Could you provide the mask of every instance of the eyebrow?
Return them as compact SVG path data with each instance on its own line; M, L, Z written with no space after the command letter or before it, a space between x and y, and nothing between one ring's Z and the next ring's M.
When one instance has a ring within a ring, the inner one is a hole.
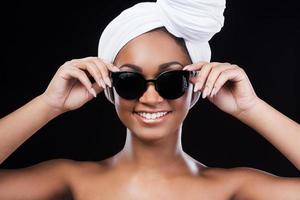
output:
M162 71L167 68L173 65L180 65L182 67L184 66L180 63L176 61L172 61L170 62L164 63L159 65L159 71ZM143 71L141 67L133 64L129 64L128 62L128 64L124 64L120 66L120 68L124 67L128 67L134 69L134 70L139 72L141 73Z

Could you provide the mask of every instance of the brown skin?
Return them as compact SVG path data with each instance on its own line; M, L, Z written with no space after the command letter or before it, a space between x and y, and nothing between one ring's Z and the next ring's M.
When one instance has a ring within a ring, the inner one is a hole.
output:
M189 111L193 94L191 84L185 95L175 100L168 100L161 98L151 83L146 91L139 99L130 101L121 98L115 92L115 106L118 116L127 128L127 138L123 150L111 158L98 162L80 162L68 160L55 160L47 161L29 168L13 170L0 170L0 199L58 199L69 198L89 200L98 199L173 199L218 199L297 199L300 195L300 184L299 179L277 177L262 171L246 168L220 169L207 167L192 158L183 151L181 143L181 129L182 123ZM86 58L68 62L59 69L44 94L35 99L23 108L0 122L0 127L4 130L10 119L18 120L24 113L37 107L45 113L52 114L41 121L41 117L36 119L34 128L26 125L27 131L15 134L20 136L10 140L13 145L5 150L11 152L27 138L31 136L36 129L63 112L76 109L92 99L94 91L98 93L102 91L103 82L109 85L109 81L103 79L108 71L129 70L134 70L125 66L119 69L96 58ZM201 76L190 80L204 93L208 93L209 100L225 112L237 117L252 112L253 108L261 104L244 72L235 65L215 63L201 63L191 67L202 71ZM160 64L172 61L176 61L185 66L189 61L179 45L167 34L161 31L154 31L140 36L129 42L119 53L114 64L119 67L126 63L134 64L140 66L143 75L148 79L154 78L161 72L157 69ZM171 112L165 122L157 126L146 126L137 121L135 111L141 110L166 110ZM236 87L226 88L217 77L226 70L232 72L224 80L231 80ZM92 88L86 77L75 70L74 65L81 69L86 69L97 81ZM182 69L181 65L172 65L164 70ZM204 82L213 83L218 93L212 92L213 88ZM102 67L98 72L95 67ZM9 153L2 157L8 157Z

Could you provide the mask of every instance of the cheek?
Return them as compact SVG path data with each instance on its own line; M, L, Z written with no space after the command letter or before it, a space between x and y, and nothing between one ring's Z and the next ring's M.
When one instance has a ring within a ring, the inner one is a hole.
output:
M185 95L178 99L170 101L170 105L178 112L182 114L180 116L184 115L183 117L185 118L189 110L191 105L192 95L193 94L192 87L189 87L188 91L185 94Z
M122 99L119 95L114 92L114 102L116 111L121 121L126 125L128 120L131 116L134 109L134 107L136 103L136 101L131 101L124 99Z

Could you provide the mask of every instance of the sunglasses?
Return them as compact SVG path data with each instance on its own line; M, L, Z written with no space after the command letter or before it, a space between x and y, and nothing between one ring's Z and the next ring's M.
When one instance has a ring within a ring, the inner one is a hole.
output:
M160 96L166 99L176 99L184 95L189 85L189 78L196 75L196 72L192 71L174 70L172 71L167 71L160 74L156 79L146 80L140 73L134 72L123 71L119 72L111 72L112 83L118 95L125 99L130 100L137 99L142 96L147 89L148 82L152 82L155 86L156 91L158 92Z

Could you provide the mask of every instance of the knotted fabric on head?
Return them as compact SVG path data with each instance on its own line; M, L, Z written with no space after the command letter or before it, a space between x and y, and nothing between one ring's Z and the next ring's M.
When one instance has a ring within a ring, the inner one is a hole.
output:
M99 41L98 50L98 57L108 62L113 63L118 53L129 41L142 34L159 27L164 27L173 35L184 39L187 49L193 63L201 61L210 61L211 53L210 47L208 42L216 33L220 31L224 23L224 18L223 14L225 7L225 0L157 0L157 2L145 2L139 3L123 11L109 23L102 33ZM106 89L105 91L106 97L113 103L112 99L108 95Z

